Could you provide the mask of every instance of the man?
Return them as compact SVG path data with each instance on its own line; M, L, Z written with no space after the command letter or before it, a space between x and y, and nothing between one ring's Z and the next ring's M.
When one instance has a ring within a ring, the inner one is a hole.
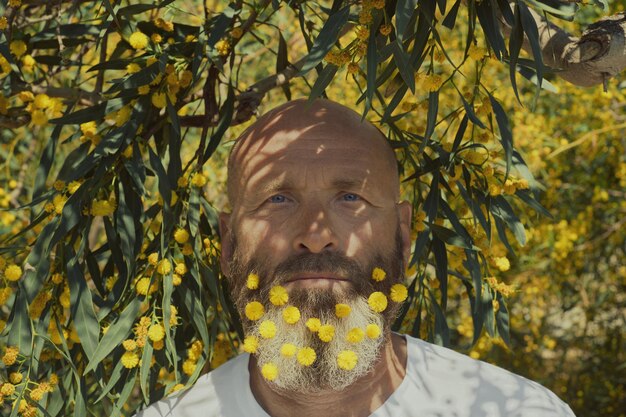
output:
M307 101L301 100L287 103L262 116L237 141L229 159L228 195L233 212L221 214L222 268L228 279L247 334L243 348L247 352L201 378L189 391L152 405L138 416L305 417L309 416L522 417L572 417L572 411L550 391L531 381L444 348L390 332L390 325L407 291L401 282L410 252L411 204L399 201L399 180L395 155L381 132L350 109L326 100Z

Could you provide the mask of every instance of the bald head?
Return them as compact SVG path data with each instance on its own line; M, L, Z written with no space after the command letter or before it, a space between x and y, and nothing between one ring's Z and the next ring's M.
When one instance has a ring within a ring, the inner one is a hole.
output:
M398 199L399 182L395 155L383 134L372 123L361 119L360 115L348 108L332 101L321 99L310 102L306 98L288 102L264 114L240 136L231 152L228 163L228 194L231 205L235 206L243 188L241 182L253 171L263 169L273 156L282 160L298 154L280 153L292 149L308 149L312 157L319 156L323 161L323 154L330 152L343 152L345 157L349 159L350 151L370 153L376 160L375 164L391 178L390 184Z

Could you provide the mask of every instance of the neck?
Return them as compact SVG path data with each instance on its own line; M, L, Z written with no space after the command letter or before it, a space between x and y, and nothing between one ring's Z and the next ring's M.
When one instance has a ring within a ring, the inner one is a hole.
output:
M324 415L326 417L357 417L368 416L383 404L402 382L406 372L407 352L406 341L403 337L393 333L383 345L380 359L375 364L372 370L341 391L330 390L313 393L303 393L279 390L272 386L261 376L255 357L251 357L249 365L251 390L256 400L267 413L274 417L286 417L290 416L309 417Z

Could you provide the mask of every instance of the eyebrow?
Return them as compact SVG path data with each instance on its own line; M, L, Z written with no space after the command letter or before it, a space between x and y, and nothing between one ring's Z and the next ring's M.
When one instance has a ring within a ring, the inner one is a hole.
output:
M296 189L294 182L288 179L274 179L259 187L255 192L255 194L260 194L265 195L274 193L280 191L286 191ZM331 188L341 190L363 190L367 188L366 181L353 179L334 179L331 184Z

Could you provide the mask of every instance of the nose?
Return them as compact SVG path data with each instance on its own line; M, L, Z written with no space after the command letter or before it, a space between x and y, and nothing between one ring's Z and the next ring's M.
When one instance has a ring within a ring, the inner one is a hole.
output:
M327 213L324 209L318 206L314 209L310 208L307 213L303 213L300 222L300 230L296 235L294 242L294 249L299 252L303 252L318 253L326 251L335 250L338 248L338 239Z

